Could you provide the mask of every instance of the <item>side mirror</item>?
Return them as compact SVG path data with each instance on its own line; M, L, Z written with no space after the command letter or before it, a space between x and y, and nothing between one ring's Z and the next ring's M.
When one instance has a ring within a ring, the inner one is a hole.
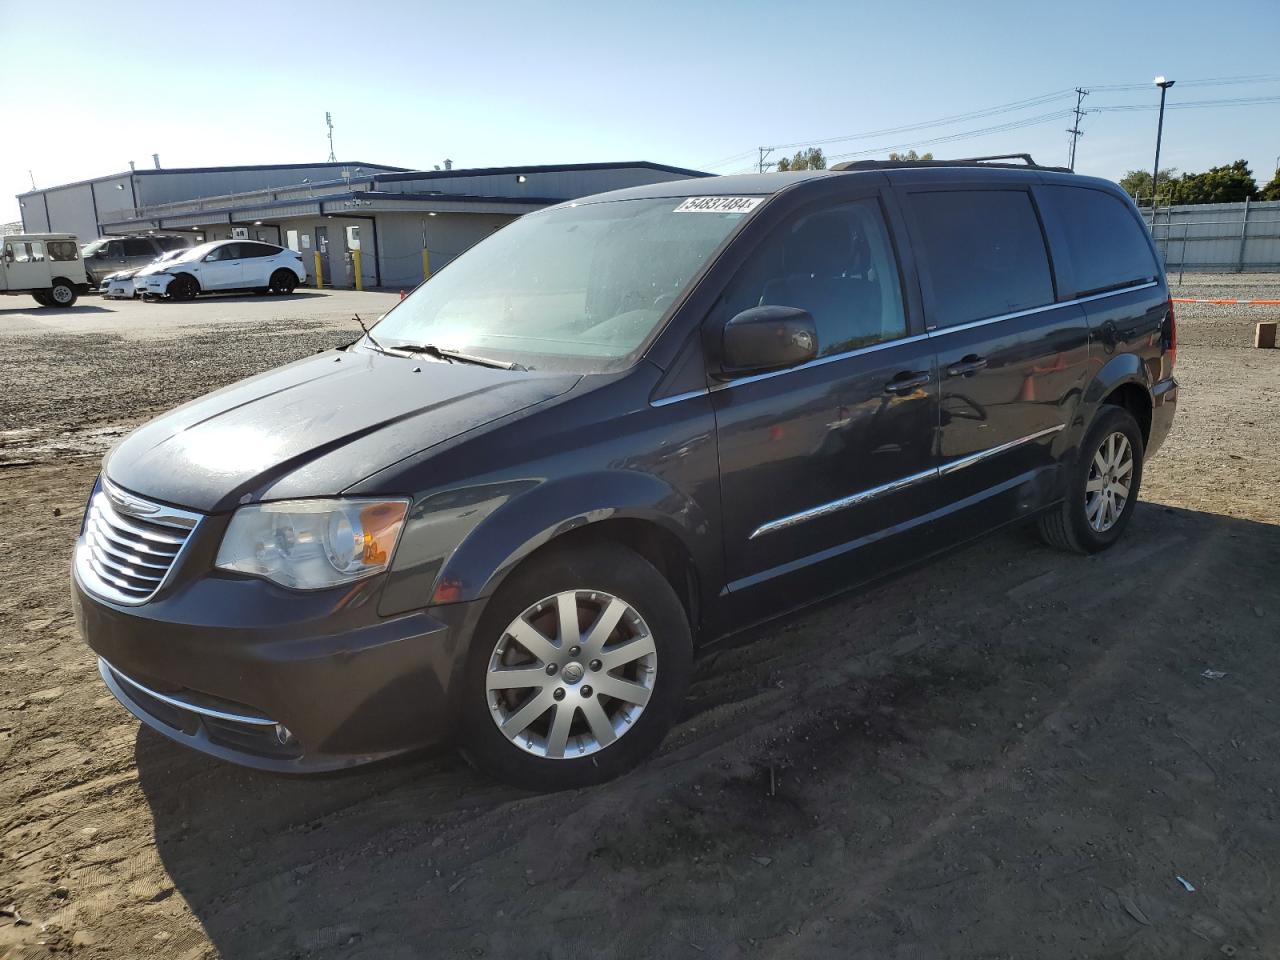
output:
M745 310L730 319L724 326L722 338L722 373L729 377L789 368L810 361L817 356L818 336L814 320L806 310L783 306L760 306Z

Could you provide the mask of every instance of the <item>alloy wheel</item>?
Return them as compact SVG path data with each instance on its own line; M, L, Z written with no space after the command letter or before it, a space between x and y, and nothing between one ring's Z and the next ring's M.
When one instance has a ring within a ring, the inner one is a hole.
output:
M1111 529L1119 519L1129 498L1135 464L1132 446L1124 433L1116 431L1104 438L1094 455L1085 487L1085 503L1086 517L1092 529L1099 534Z
M653 693L657 672L657 649L646 622L632 606L620 598L600 590L572 590L558 593L527 608L508 625L492 653L486 675L486 689L491 719L510 742L526 752L545 759L572 759L587 756L606 748L633 728Z

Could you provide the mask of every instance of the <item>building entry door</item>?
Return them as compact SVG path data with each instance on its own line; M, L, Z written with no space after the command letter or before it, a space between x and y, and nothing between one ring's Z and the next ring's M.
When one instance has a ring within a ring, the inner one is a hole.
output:
M315 249L319 256L324 282L330 285L334 284L334 276L330 260L329 239L327 226L318 226L314 228Z

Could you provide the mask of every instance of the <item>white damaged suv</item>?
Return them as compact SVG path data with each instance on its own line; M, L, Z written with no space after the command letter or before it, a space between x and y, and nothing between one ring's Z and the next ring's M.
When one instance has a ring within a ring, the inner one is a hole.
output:
M301 255L291 250L263 242L243 240L222 240L203 244L189 249L184 255L141 271L134 278L135 288L142 297L168 297L175 300L190 300L200 293L250 290L260 293L290 293L307 278Z

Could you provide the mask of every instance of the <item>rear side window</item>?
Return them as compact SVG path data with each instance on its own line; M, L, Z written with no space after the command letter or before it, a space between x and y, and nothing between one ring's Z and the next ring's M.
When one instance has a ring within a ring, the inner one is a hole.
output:
M1118 198L1102 191L1070 186L1045 186L1041 193L1061 224L1068 248L1064 253L1073 268L1075 290L1062 292L1068 297L1085 296L1152 280L1158 276L1158 269L1147 238L1146 228L1139 223L1127 205Z
M177 249L185 248L187 244L183 238L175 237L157 237L156 240L162 250L168 252Z
M1029 194L1023 191L976 190L914 193L909 196L908 204L913 222L914 247L923 265L922 279L930 295L930 326L947 327L1047 305L1054 301L1054 289L1042 231Z
M264 257L271 257L281 252L281 248L269 244L252 242L239 244L242 252L242 257L251 257L255 258Z
M123 241L124 245L124 255L128 257L155 256L155 249L150 241L145 239L127 239Z
M892 245L877 201L859 200L793 219L772 232L734 278L722 298L719 309L725 321L743 310L764 305L796 307L810 312L819 333L819 355L839 354L905 336L906 328L898 270Z
M78 259L78 251L76 245L73 241L48 241L47 248L50 259L57 261L74 261Z

